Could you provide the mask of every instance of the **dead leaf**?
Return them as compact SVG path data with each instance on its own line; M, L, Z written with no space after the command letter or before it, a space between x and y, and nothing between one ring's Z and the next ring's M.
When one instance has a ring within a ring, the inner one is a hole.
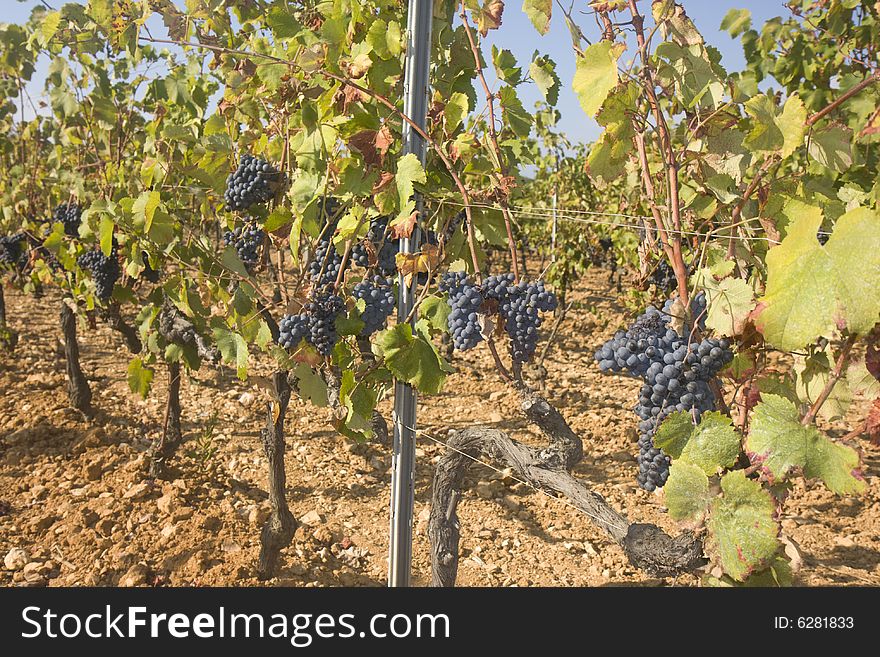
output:
M418 212L414 210L408 218L396 218L391 222L390 227L392 230L392 235L395 239L406 238L410 237L417 222L418 216Z
M389 172L382 172L380 176L378 181L373 185L372 192L374 195L379 193L391 184L394 180L394 175Z
M496 29L500 27L502 23L502 16L504 9L504 4L503 0L487 0L485 4L481 7L480 14L478 21L478 29L481 35L485 37L489 30Z

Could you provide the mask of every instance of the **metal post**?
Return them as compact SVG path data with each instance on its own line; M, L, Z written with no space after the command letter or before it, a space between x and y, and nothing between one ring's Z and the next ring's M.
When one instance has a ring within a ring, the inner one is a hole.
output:
M409 586L411 577L415 457L416 393L410 385L397 381L395 385L395 398L393 419L394 429L392 460L388 586L399 587ZM423 129L426 122L431 43L432 0L409 0L407 30L407 43L404 84L404 113ZM425 164L425 142L405 121L403 127L403 154L414 153ZM408 288L399 276L398 321L404 322L412 307L417 283L416 276ZM400 252L413 254L419 247L419 229L417 225L410 238L400 238ZM416 206L421 217L422 201L417 195Z

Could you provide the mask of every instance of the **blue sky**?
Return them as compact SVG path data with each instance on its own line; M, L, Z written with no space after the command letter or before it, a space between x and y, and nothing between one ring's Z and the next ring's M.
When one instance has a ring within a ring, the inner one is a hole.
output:
M511 50L525 70L535 50L550 56L556 63L561 85L558 107L562 115L559 128L573 142L592 141L600 134L597 124L583 113L571 88L574 71L574 60L570 36L561 11L555 6L549 33L542 37L535 30L521 8L522 0L507 0L501 29L490 33L483 43L487 61L491 61L490 48L492 44ZM683 0L685 9L709 43L719 49L723 56L722 63L729 71L740 70L744 63L740 44L718 28L728 10L735 8L750 9L754 26L759 26L769 18L789 15L781 0ZM37 0L18 1L4 0L0 20L7 22L25 22L33 7L42 4ZM591 17L579 13L578 7L586 7L586 0L577 0L571 13L591 40L598 37L600 31ZM519 91L525 107L532 107L541 97L534 85L527 85ZM35 82L31 87L32 96L39 95L47 62L41 62ZM645 0L640 0L641 11L649 13L650 3ZM58 0L47 0L56 9L63 3ZM573 0L561 0L567 8Z

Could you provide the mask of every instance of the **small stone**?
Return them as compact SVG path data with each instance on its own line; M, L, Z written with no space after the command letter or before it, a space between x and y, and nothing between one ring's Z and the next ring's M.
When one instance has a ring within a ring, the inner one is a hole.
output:
M302 524L313 526L315 526L322 523L322 519L319 513L315 510L312 510L300 517L299 520Z
M108 537L112 535L113 531L114 525L113 521L109 517L101 520L95 525L95 529L97 533L104 537Z
M270 514L270 509L263 507L255 506L250 508L247 515L248 522L253 525L262 525L268 518Z
M242 551L242 546L234 540L227 538L222 541L221 546L221 550L228 553L236 553Z
M22 548L12 548L6 555L4 559L4 567L8 570L15 572L23 569L30 561L30 555L28 551Z
M123 499L129 499L136 500L141 498L148 494L150 487L145 481L140 483L136 484L127 490L123 495Z
M215 516L207 516L202 522L202 528L208 531L214 531L218 530L222 527L222 523L221 519Z
M86 478L90 481L95 481L101 479L103 473L103 469L100 463L95 462L87 466L85 470Z
M252 392L246 391L239 397L238 402L243 406L247 407L251 406L254 402L255 396Z
M504 391L495 391L490 394L489 399L490 402L495 402L499 400L504 397L505 393Z
M834 540L835 545L842 547L853 547L856 545L854 541L850 537L846 536L836 536Z
M157 500L157 507L160 512L168 515L172 514L177 504L177 495L170 493L164 495Z
M193 516L194 512L192 508L182 508L175 511L171 519L175 522L179 522L184 521L189 519Z
M122 577L119 582L119 585L125 587L133 587L142 586L147 584L148 570L145 564L141 563L137 563L132 566Z
M497 412L492 412L489 416L489 421L494 424L497 424L503 422L504 416Z
M333 537L331 531L326 527L320 527L314 531L312 535L316 542L322 545L330 545L333 541Z

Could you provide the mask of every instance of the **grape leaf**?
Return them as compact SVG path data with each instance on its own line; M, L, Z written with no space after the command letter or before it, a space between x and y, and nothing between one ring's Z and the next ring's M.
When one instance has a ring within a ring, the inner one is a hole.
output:
M788 97L781 113L775 121L783 137L783 144L780 150L781 157L785 158L791 155L796 149L802 145L806 130L807 110L796 92Z
M835 285L827 274L832 268L831 260L826 251L819 245L816 234L822 221L821 217L814 214L803 214L789 226L788 234L780 245L769 250L766 257L768 273L766 290L756 318L756 327L772 345L788 351L795 350L813 342L819 336L832 334L836 327L833 319L826 310L835 306Z
M841 173L845 172L852 166L853 160L851 150L852 131L848 128L831 125L821 130L815 131L810 136L808 146L808 152L819 164Z
M689 414L685 412L677 412L670 415L660 426L654 439L655 446L661 449L674 459L689 463L699 468L707 475L711 475L734 464L740 453L741 442L730 418L718 412L703 413L699 423L694 425Z
M705 325L719 334L728 336L737 335L742 332L743 325L748 316L755 306L753 290L745 280L738 278L724 278L720 281L716 280L709 269L705 268L701 272L699 285L706 291L708 302L708 307Z
M803 357L795 356L794 372L796 376L796 390L799 400L807 404L812 404L822 392L829 380L831 375L833 359L829 357L828 351L814 353L811 357ZM819 411L819 415L824 418L830 420L843 417L852 402L852 395L847 385L841 382L834 387Z
M771 480L784 479L795 469L802 469L804 477L821 479L831 491L842 495L862 492L865 488L865 482L859 470L859 456L855 450L835 443L825 437L813 426L802 425L795 405L785 398L771 394L763 394L761 400L752 412L751 427L745 446L753 463L761 463L764 472Z
M549 29L552 14L553 0L524 0L523 5L523 11L528 17L535 28L541 35L545 35Z
M730 36L735 38L742 33L751 29L751 12L747 9L730 9L724 17L720 25L720 29L728 32Z
M867 369L865 357L852 362L847 370L846 378L847 384L853 396L857 396L861 398L870 400L880 396L880 381Z
M127 379L130 389L145 399L149 393L154 374L154 370L144 366L142 359L138 357L133 359L128 366Z
M616 44L610 41L604 40L587 47L584 51L582 56L577 57L576 70L573 82L573 88L585 113L591 117L595 116L605 101L609 93L618 83L617 61L625 46L621 44Z
M248 352L248 345L242 336L232 331L219 327L214 327L213 332L214 340L225 362L234 364L237 369L238 379L245 380L247 376Z
M414 182L425 184L426 180L426 175L421 163L416 155L411 152L400 158L395 179L396 186L398 191L400 211L397 220L404 220L410 216L416 205L412 199L414 191Z
M702 469L689 463L677 460L671 467L669 477L663 488L666 502L671 517L677 521L697 525L702 521L707 511L711 498L708 479Z
M328 393L327 386L324 380L313 371L311 367L304 363L300 363L291 371L296 381L296 388L301 398L310 402L318 407L326 407L328 404Z
M397 379L412 384L421 392L437 394L441 391L446 376L445 372L446 368L445 364L437 353L432 344L420 335L413 335L412 328L408 323L397 325L378 334L374 347L378 355L384 358L385 365Z
M840 310L849 331L861 335L867 334L880 319L880 296L877 292L880 287L880 213L866 208L854 208L838 218L825 248L832 259L839 292L838 299L842 306Z
M532 61L529 68L529 74L548 104L552 105L556 105L558 99L560 84L560 80L556 72L556 65L549 57L543 56L536 56Z
M454 92L446 102L444 109L444 118L446 122L446 130L448 134L452 134L462 122L469 112L469 104L467 96L463 93L459 92Z
M722 495L712 500L711 515L708 526L712 536L713 547L718 553L725 572L735 580L742 581L753 572L768 563L778 551L778 527L774 519L775 505L769 492L763 489L760 483L748 479L741 469L727 473L721 480Z
M423 320L427 322L428 326L436 330L448 332L448 318L451 312L451 308L445 299L437 296L429 296L419 305L419 317Z

